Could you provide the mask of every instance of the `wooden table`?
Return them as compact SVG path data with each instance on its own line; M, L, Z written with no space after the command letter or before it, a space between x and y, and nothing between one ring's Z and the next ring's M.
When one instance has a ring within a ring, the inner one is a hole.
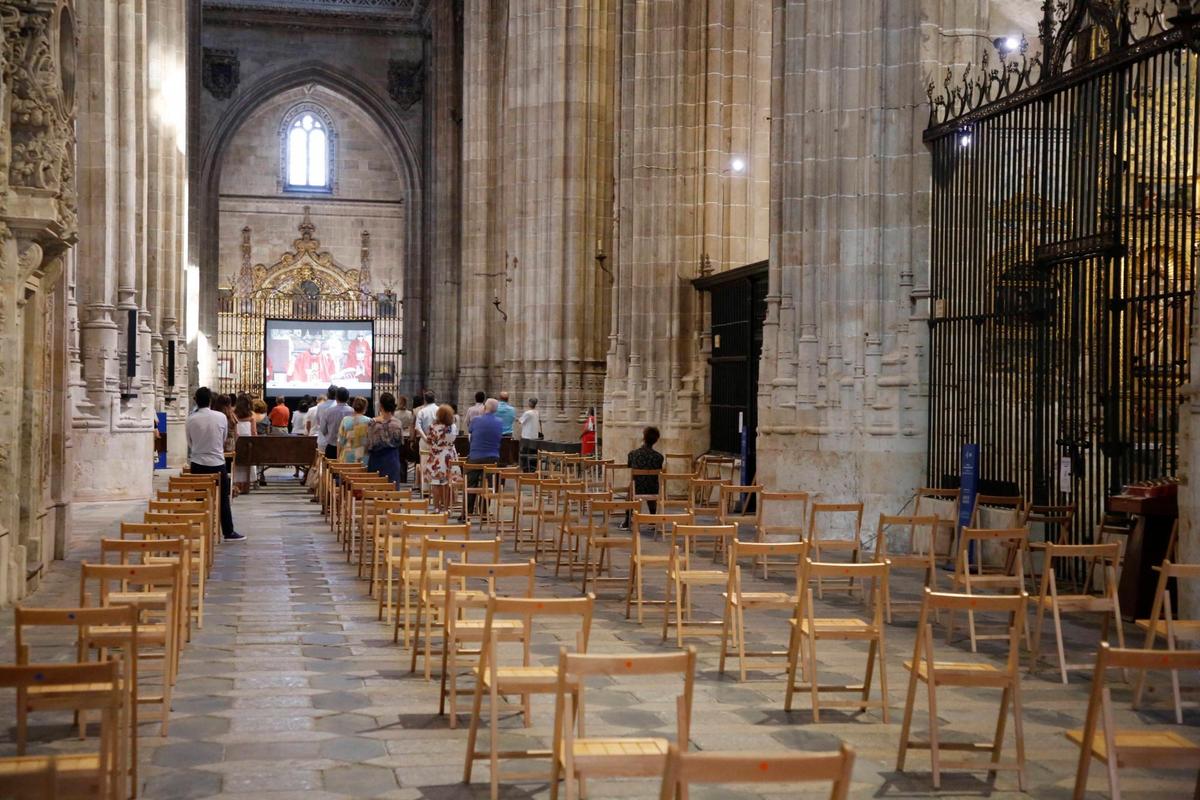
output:
M1177 496L1147 498L1121 495L1107 497L1106 509L1109 513L1131 515L1134 520L1127 541L1118 592L1122 615L1127 620L1149 618L1159 575L1153 568L1161 564L1165 556L1172 528L1178 516Z

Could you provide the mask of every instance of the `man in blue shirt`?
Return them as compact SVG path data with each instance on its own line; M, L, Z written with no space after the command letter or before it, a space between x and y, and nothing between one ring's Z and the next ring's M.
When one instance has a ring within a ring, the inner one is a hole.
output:
M515 409L509 402L509 396L508 392L501 392L499 396L499 401L495 413L501 423L501 428L502 436L506 436L511 437L513 433L513 427L516 416Z
M471 421L469 430L470 438L470 446L467 464L498 464L502 434L502 422L498 413L498 401L490 397L484 404L484 412ZM468 488L475 488L481 485L483 474L482 470L467 469L466 476ZM472 513L476 496L468 493L468 517Z

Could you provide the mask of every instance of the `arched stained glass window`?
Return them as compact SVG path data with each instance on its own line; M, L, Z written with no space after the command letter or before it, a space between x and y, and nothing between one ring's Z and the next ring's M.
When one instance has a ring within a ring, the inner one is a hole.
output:
M283 187L287 190L328 192L333 190L334 134L330 127L328 115L321 109L309 103L292 109L286 116L281 131L281 157L283 177Z

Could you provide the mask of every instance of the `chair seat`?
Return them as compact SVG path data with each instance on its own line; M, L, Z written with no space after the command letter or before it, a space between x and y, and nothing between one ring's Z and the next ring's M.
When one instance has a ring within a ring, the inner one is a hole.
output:
M798 601L798 596L784 592L743 592L738 596L734 597L733 602L736 606L739 601L747 608L757 605L772 605L794 607Z
M1110 611L1113 606L1110 598L1084 594L1058 594L1057 599L1060 610L1091 611ZM1048 596L1036 598L1033 600L1048 609L1052 609L1056 598Z
M519 630L524 628L524 621L516 619L494 619L492 626L494 630ZM454 626L456 630L482 631L485 626L485 620L477 619L461 620L455 621Z
M1008 676L991 664L979 662L935 662L934 667L938 674L938 683L945 684L956 684L955 673L972 682L1003 684L1008 681ZM923 660L917 663L917 675L920 680L928 682L928 663ZM912 672L913 666L911 661L905 660L904 668Z
M1200 746L1174 731L1144 730L1118 730L1115 734L1119 766L1136 766L1140 764L1159 767L1194 768L1200 761ZM1107 744L1101 731L1095 731L1092 743L1092 753L1104 762L1108 760ZM1078 729L1065 732L1068 739L1077 744L1082 745L1084 732ZM1182 757L1183 761L1175 761L1172 765L1162 760L1173 756Z
M664 757L669 749L669 740L658 738L594 738L578 739L574 741L573 754L576 759L595 757L607 758L616 757L636 757L641 756Z
M681 582L688 583L724 584L728 582L728 574L720 570L680 570L677 574Z
M52 756L42 755L30 755L0 758L0 778L12 778L44 770L53 760L56 773L62 777L65 773L69 778L72 773L87 773L98 772L100 768L100 755L95 753L84 753Z
M100 692L107 692L112 690L112 684L108 682L99 682L95 683L87 683L50 686L38 685L29 686L27 691L30 695L39 696L77 694Z
M131 634L131 626L119 625L93 625L84 627L84 636L94 645L99 644L107 640L128 638ZM139 624L137 628L139 643L162 643L166 641L167 627L165 623L156 623L152 624Z
M864 620L849 618L819 618L812 620L812 627L818 635L836 634L841 633L857 636L873 636L878 631L872 624ZM803 618L798 621L801 631L807 634L811 633L810 624L808 618Z
M1177 639L1181 638L1189 640L1200 640L1200 620L1174 620L1171 625ZM1167 626L1166 620L1160 618L1155 626L1156 635L1166 636ZM1150 629L1150 619L1139 619L1135 621L1138 628L1145 630Z
M503 688L508 685L525 687L533 685L544 686L549 690L556 688L558 676L557 666L533 666L507 666L494 670L489 668L483 678L483 686L491 686L494 674L498 686ZM478 676L478 666L471 671Z

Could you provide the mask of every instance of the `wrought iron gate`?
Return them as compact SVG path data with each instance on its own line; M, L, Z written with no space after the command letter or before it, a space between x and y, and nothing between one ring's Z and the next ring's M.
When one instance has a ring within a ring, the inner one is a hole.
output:
M1080 0L1046 3L1039 55L1020 52L959 81L948 74L938 97L930 86L932 120L925 137L932 151L930 481L956 482L961 444L978 443L984 489L1018 491L1036 503L1077 505L1076 538L1089 539L1106 497L1129 481L1171 475L1177 469L1178 388L1188 380L1191 306L1196 255L1200 147L1200 22L1161 0L1137 4Z

